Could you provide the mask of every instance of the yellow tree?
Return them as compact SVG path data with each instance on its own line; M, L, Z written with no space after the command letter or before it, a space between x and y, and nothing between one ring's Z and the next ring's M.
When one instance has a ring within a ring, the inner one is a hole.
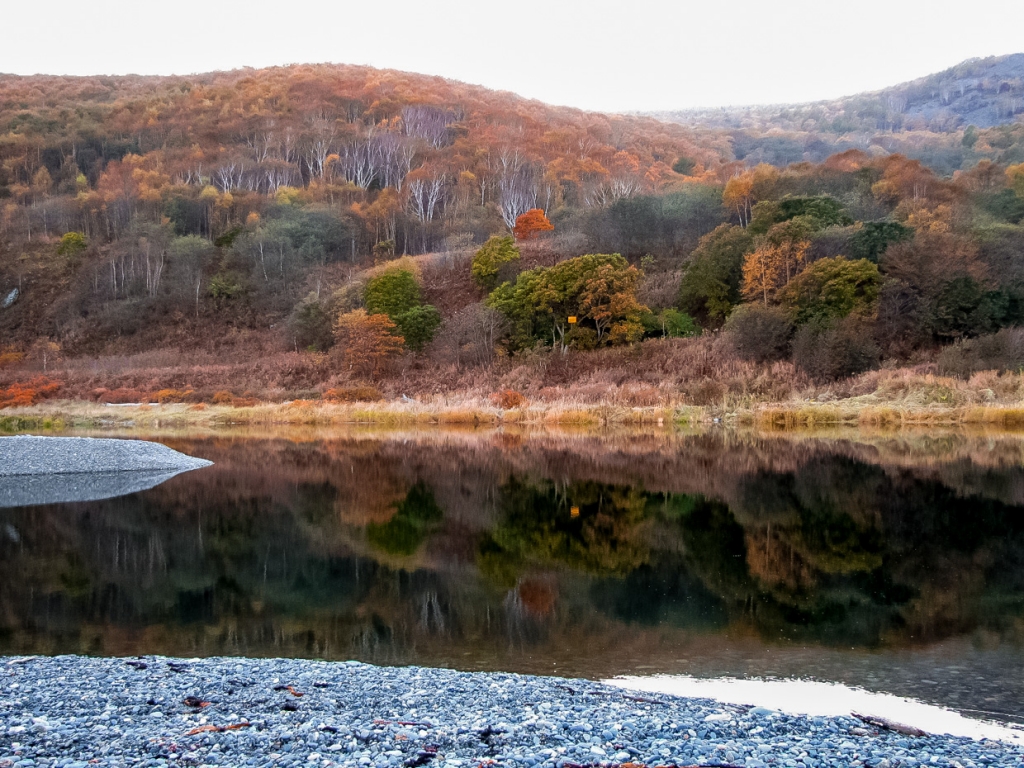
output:
M1007 168L1006 173L1007 178L1011 186L1014 190L1017 196L1024 199L1024 163L1020 163Z
M723 204L735 210L742 226L746 227L750 223L753 205L758 202L773 196L780 176L778 169L766 164L761 164L753 169L734 177L727 182L723 194Z
M764 242L746 257L742 268L743 280L741 291L744 298L750 301L762 301L765 305L774 300L778 291L787 285L791 279L799 273L806 259L806 254L810 244L808 240L786 241L778 243Z

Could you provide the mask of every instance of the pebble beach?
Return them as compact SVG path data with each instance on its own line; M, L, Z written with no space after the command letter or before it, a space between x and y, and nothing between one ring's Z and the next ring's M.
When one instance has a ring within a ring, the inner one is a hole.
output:
M176 659L161 657L101 658L62 656L0 659L0 768L86 768L90 766L491 766L743 766L747 768L853 766L896 768L903 766L1024 766L1024 744L936 735L912 735L851 717L800 717L758 707L727 705L712 700L637 693L591 681L497 673L469 673L417 667L387 668L352 662L228 658Z

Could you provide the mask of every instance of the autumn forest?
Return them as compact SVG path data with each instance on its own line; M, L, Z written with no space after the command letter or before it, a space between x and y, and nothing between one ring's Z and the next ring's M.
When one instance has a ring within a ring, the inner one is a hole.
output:
M852 397L942 383L953 397L1020 399L1024 347L1024 56L981 61L881 96L785 111L702 115L606 115L553 106L439 78L352 66L307 65L181 77L0 77L0 405L26 405L52 396L109 403L160 400L242 404L259 401L461 396L491 399L499 408L568 400L629 405L779 402L794 397Z

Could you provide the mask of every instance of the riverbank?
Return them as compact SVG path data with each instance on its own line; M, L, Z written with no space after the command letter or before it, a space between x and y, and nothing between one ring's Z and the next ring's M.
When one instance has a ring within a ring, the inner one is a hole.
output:
M335 403L313 400L256 403L244 405L192 403L105 404L86 401L47 400L36 405L0 409L0 434L32 430L219 429L235 427L297 426L316 427L359 425L401 428L439 426L454 428L552 428L588 430L614 428L648 429L699 428L718 424L777 432L834 428L886 429L951 427L968 428L1024 429L1024 404L961 405L889 403L870 398L853 398L832 402L797 401L736 408L701 406L668 406L626 407L611 404L564 401L550 404L540 403L504 409L480 398L438 399L427 401L383 401L371 403Z
M637 694L595 682L504 674L467 673L414 667L390 668L359 664L277 659L94 658L63 656L0 660L0 765L75 768L134 765L375 766L591 766L732 765L760 768L770 765L820 767L858 765L886 768L906 766L1017 766L1024 762L1024 745L900 732L852 717L797 717L765 709L657 694Z

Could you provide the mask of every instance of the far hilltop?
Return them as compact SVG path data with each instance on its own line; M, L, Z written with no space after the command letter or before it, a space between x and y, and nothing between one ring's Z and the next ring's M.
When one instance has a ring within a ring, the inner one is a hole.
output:
M961 166L961 155L972 148L977 130L1007 125L1008 138L1024 117L1024 52L1010 55L967 60L947 70L873 92L863 93L832 100L792 105L741 106L652 113L656 117L696 128L725 130L732 134L735 158L781 165L802 161L819 162L834 152L855 148L885 153L899 152L918 157L937 169L950 173ZM1021 157L1002 157L1001 162L1020 162Z

